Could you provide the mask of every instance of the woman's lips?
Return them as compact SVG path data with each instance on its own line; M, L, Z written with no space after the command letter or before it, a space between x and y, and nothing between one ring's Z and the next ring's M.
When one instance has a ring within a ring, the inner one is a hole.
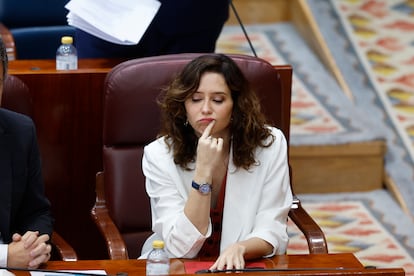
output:
M204 119L200 119L199 122L205 123L209 123L215 119L209 118L202 118Z

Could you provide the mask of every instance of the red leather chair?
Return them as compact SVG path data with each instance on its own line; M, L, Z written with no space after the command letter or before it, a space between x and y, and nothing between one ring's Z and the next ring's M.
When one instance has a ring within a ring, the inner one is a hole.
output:
M159 109L156 103L156 99L162 89L182 67L199 54L178 54L145 58L127 61L118 65L108 73L104 87L103 142L103 171L97 174L96 185L96 202L91 211L92 217L106 241L109 255L111 259L120 259L135 258L139 256L141 248L145 240L151 233L151 216L149 199L145 190L145 181L141 168L141 161L144 146L155 139L159 128L160 118ZM292 70L290 66L280 66L274 67L267 62L253 57L238 55L230 55L238 64L249 80L261 99L263 109L269 121L283 131L287 139L289 138L290 120L291 84ZM288 216L299 226L307 238L310 253L327 253L327 247L324 235L320 228L302 207L299 200L295 197L295 202Z
M32 112L32 102L30 92L27 86L18 78L14 76L8 75L4 83L2 96L0 100L1 107L20 113L31 116ZM51 241L52 247L52 259L57 259L67 261L76 261L78 258L76 253L74 249L55 231L54 230Z
M16 112L24 114L31 117L32 111L32 102L28 87L18 78L12 75L8 75L4 83L3 90L3 94L1 99L0 97L0 103L2 107Z

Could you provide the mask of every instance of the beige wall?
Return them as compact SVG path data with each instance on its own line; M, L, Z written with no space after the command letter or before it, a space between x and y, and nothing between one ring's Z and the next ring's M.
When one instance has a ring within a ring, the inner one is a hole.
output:
M233 0L233 3L241 19L244 24L268 23L272 23L280 21L289 21L290 17L289 6L290 6L289 2L297 0L295 0ZM238 24L237 20L232 9L231 8L230 14L230 18L227 24L232 25Z

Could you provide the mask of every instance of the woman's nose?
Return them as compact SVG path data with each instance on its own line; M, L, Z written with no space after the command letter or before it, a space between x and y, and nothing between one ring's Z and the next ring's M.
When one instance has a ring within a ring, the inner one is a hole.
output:
M211 113L211 106L209 101L205 101L203 104L202 108L202 112L205 113Z

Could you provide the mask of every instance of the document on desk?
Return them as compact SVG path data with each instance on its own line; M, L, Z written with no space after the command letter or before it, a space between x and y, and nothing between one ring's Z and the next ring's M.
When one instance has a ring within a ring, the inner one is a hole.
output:
M158 0L104 0L71 0L64 7L69 10L67 17L68 24L104 40L117 44L128 45L137 44L140 40L155 16L159 9L161 4Z
M32 271L29 273L33 276L66 276L95 275L107 275L106 271L104 270L60 270L55 272L53 271Z
M184 264L185 268L185 272L188 274L194 274L198 271L204 270L208 270L214 263L215 262L205 261L185 261ZM248 268L261 268L265 269L266 265L262 262L248 262L245 267Z
M15 274L5 269L0 269L0 276L15 276Z

